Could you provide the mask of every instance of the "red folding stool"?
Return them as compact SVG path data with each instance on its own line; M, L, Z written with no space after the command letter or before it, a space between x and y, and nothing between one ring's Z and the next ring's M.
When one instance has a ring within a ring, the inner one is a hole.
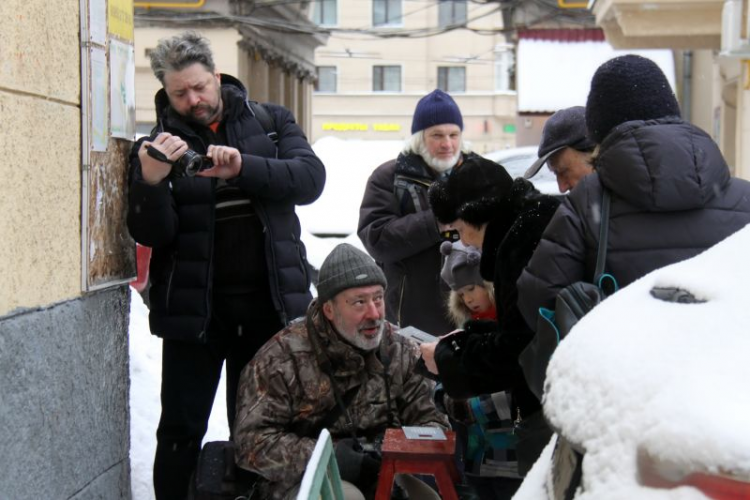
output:
M393 481L396 474L428 474L434 476L442 499L447 500L458 500L454 485L460 479L454 462L455 444L455 432L445 430L446 440L428 440L408 439L405 435L403 429L386 429L382 449L382 463L375 500L390 500Z

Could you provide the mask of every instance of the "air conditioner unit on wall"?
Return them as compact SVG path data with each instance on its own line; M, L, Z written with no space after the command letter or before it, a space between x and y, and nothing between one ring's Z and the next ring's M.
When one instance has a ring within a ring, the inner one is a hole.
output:
M725 0L723 5L722 16L721 49L720 56L731 58L750 58L750 43L747 38L742 38L743 0ZM745 29L746 37L750 30L750 24L748 24Z

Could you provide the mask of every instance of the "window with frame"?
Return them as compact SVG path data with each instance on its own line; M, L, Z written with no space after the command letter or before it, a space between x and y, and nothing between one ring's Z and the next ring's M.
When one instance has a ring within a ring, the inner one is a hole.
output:
M337 24L337 0L315 0L313 3L313 8L312 21L318 25L331 26Z
M467 21L467 0L439 0L438 18L438 23L440 27L444 27L456 25L464 25Z
M504 91L513 90L513 79L512 77L514 69L514 55L512 51L506 50L495 53L495 91Z
M316 69L317 75L317 79L315 83L314 90L318 92L336 93L337 89L337 68L334 66L317 66Z
M373 91L378 92L401 92L401 66L373 66Z
M466 70L464 67L444 66L442 67L438 67L438 87L439 89L449 93L464 92L466 91Z
M372 4L373 10L373 26L385 26L402 25L402 0L373 0Z

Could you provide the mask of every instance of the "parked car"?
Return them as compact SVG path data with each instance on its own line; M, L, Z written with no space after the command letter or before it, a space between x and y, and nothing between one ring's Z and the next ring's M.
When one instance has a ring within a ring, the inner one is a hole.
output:
M538 146L527 146L493 151L483 154L484 157L503 165L512 177L515 178L523 176L527 169L538 159ZM545 167L540 170L531 180L540 191L550 194L559 194L557 183L555 176L549 169Z
M746 257L750 242L750 225L700 255L652 272L605 300L578 323L553 354L547 373L543 412L557 433L527 476L514 500L565 499L750 499L750 355L750 260Z

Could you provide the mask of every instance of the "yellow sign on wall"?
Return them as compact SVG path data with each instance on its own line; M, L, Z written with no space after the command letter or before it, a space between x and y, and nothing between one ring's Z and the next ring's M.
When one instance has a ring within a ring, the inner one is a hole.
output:
M396 132L401 130L400 124L388 123L377 123L372 126L375 131L392 132Z
M368 125L363 123L341 123L327 122L323 124L323 130L330 131L330 130L337 131L368 131Z
M336 131L340 132L345 131L369 131L369 125L364 123L336 122L324 122L321 127L325 131ZM374 131L383 132L396 132L401 130L401 125L393 123L375 123L372 127Z
M123 40L131 42L135 40L134 39L133 0L108 0L108 22L109 32Z

